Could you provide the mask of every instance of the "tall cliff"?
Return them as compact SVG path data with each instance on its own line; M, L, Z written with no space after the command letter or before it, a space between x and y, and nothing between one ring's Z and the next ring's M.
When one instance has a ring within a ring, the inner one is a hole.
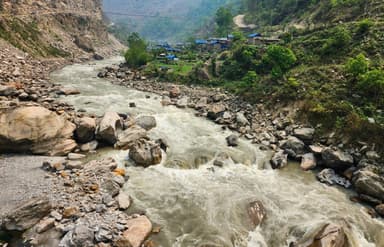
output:
M83 57L94 53L107 54L115 50L121 49L121 45L107 32L107 27L103 21L102 4L100 0L47 0L43 1L37 0L0 0L0 37L22 51L26 52L35 57Z

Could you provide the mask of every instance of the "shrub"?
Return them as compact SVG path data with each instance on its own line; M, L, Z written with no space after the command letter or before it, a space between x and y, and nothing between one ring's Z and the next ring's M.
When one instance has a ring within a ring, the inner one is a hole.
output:
M267 48L267 52L264 55L262 59L262 67L266 68L271 70L271 75L276 78L279 78L283 76L289 69L293 67L297 60L297 59L293 51L288 48L277 45L272 45Z
M368 98L372 98L375 103L379 105L383 105L384 101L384 71L382 70L375 69L375 70L370 71L361 76L358 85L358 87L363 94Z
M365 73L368 71L369 63L366 57L362 53L353 58L349 59L345 66L346 72L356 77Z
M322 53L326 55L334 53L338 53L338 51L343 50L344 50L346 46L350 43L352 38L350 32L346 28L340 27L336 27L333 31L330 35L330 36L325 43L322 48Z
M374 22L372 20L368 19L364 19L360 21L357 24L357 28L356 32L359 34L364 34L368 33L371 28L374 24Z
M128 40L129 49L126 52L124 56L127 64L131 67L133 68L137 68L141 66L146 65L149 60L150 60L150 56L147 52L147 45L145 41L137 33L133 33L129 35Z

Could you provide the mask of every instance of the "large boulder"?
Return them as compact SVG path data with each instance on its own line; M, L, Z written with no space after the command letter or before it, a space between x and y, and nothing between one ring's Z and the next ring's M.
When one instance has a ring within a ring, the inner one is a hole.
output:
M140 247L146 238L148 237L152 230L152 224L149 219L145 216L138 216L140 217L133 218L129 220L128 220L127 224L126 224L128 228L123 234L122 238L126 241L133 247ZM126 245L124 246L128 246L130 245Z
M89 225L90 224L86 223L79 222L79 223L75 225L74 229L66 233L66 234L62 239L59 245L59 247L91 247L95 246L94 243L95 236L94 231Z
M137 125L144 129L148 131L157 126L156 120L155 117L151 116L141 116L137 118L136 119L135 121Z
M321 155L324 162L324 166L334 169L339 170L344 170L350 167L354 164L354 160L352 156L351 155L336 148L328 148L330 147L323 149Z
M359 193L368 195L379 199L383 201L384 201L384 177L380 176L377 174L373 172L368 169L364 169L357 171L354 175L352 182Z
M95 136L96 126L96 120L93 118L88 117L85 117L78 119L76 124L77 126L75 133L76 139L81 143L87 143L93 140Z
M315 232L310 239L301 240L300 242L292 245L292 246L297 247L348 247L350 246L348 238L346 233L345 232L343 227L332 223L330 223L319 229L319 231Z
M28 201L24 203L15 209L11 212L3 219L3 223L2 228L9 231L19 231L21 232L26 230L37 224L42 218L49 214L50 210L51 210L52 206L48 198L36 198Z
M220 103L215 103L217 104L210 105L208 110L207 117L213 120L217 119L221 114L225 112L227 108L226 107L224 104Z
M239 145L239 137L237 136L238 135L232 134L226 137L227 145L231 147L235 147Z
M128 149L137 141L144 138L145 139L147 138L147 134L146 130L138 126L135 125L119 133L117 137L117 141L115 144L115 148L126 149Z
M305 142L309 142L313 140L313 138L315 131L313 128L297 128L299 129L295 129L293 135L301 140Z
M120 116L115 112L106 112L102 119L97 127L96 134L97 139L101 141L112 145L116 143L117 139L118 130L123 128L122 127L122 122Z
M307 153L302 156L301 164L300 165L301 169L303 169L305 171L313 169L316 167L317 163L315 155L312 153Z
M158 144L154 142L143 139L141 139L133 144L129 151L129 156L136 164L137 165L145 167L149 167L149 166L158 164L161 162L162 158L162 152L159 144Z
M0 113L0 152L30 152L35 154L39 154L55 156L60 155L65 155L72 151L77 145L73 138L73 134L76 127L74 124L53 112L45 108L36 106L30 107L22 107L13 109Z
M335 173L336 172L332 169L329 168L325 169L324 169L316 175L317 179L322 183L325 183L329 185L335 185L335 184L348 188L351 186L351 183L346 179Z
M270 161L271 165L273 169L279 169L284 167L287 166L288 162L288 156L283 150L279 150L281 151L276 152L272 157Z
M286 141L282 142L280 146L287 154L288 152L289 157L295 159L299 157L305 153L305 146L304 142L293 136L289 136Z

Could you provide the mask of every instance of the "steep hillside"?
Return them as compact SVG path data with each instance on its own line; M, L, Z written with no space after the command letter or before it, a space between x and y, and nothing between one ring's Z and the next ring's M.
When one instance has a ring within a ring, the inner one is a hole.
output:
M236 40L229 51L209 58L205 63L210 65L206 69L211 71L211 85L224 86L254 102L263 102L272 106L279 104L300 106L300 118L313 126L317 126L320 139L327 135L339 133L337 144L363 141L374 143L382 150L384 137L384 35L384 2L376 0L317 0L313 1L267 0L254 1L246 0L242 9L248 29L237 28ZM263 41L263 38L250 41L243 36L252 32L259 32L266 37L272 37L272 43ZM254 24L253 31L248 27Z
M204 24L215 12L220 6L238 1L234 0L198 0L194 1L182 0L160 0L138 1L130 0L126 1L118 0L104 0L104 8L108 17L115 23L114 32L121 33L138 32L148 40L164 40L179 41L193 35L195 30L201 29Z
M14 46L25 52L37 57L80 57L97 52L105 55L115 49L119 49L120 45L108 33L102 17L101 2L98 0L89 0L77 1L69 0L47 1L12 1L4 0L0 2L0 37Z

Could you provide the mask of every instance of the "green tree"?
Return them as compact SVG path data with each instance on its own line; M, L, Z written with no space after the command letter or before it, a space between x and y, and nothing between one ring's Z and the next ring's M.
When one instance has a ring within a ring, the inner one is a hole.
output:
M222 7L217 10L215 18L215 21L218 27L217 31L219 35L226 35L230 30L232 26L233 21L233 17L232 13L230 9L225 7Z
M362 53L353 58L349 59L345 67L347 73L353 75L355 78L367 72L369 67L369 63L366 57Z
M137 68L141 66L146 65L149 60L150 60L150 56L147 51L147 44L144 39L141 38L138 33L131 33L128 38L127 40L129 48L124 55L127 65L133 68Z
M267 49L267 50L262 59L262 66L267 69L271 70L271 75L276 78L281 78L287 71L293 67L297 60L296 56L295 55L291 49L282 46L276 45L270 45Z

